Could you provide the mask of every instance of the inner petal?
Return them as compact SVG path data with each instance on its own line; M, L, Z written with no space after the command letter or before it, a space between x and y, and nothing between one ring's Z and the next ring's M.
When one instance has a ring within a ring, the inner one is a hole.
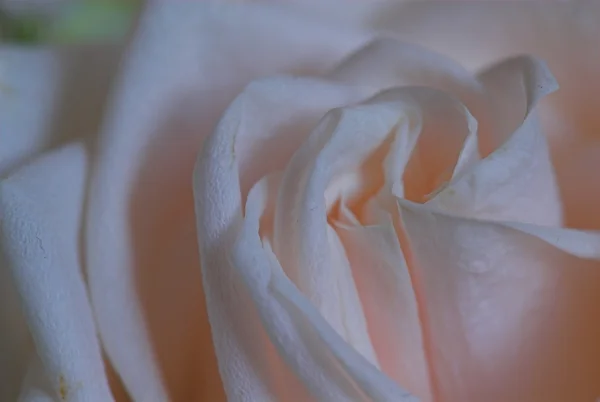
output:
M437 97L426 100L426 105L423 109L422 127L418 141L403 175L405 193L404 198L417 202L425 202L436 189L450 181L466 141L470 134L477 133L477 123L464 106L457 101L452 102L447 99Z
M390 217L385 218L386 211L393 211L394 194L407 186L412 190L425 178L411 176L407 185L405 169L419 146L438 157L433 147L433 137L445 120L443 149L453 151L429 174L434 177L448 165L452 174L459 160L467 164L468 158L461 158L464 141L475 136L476 124L466 108L456 99L440 91L419 87L406 87L385 92L360 105L330 112L294 156L283 174L274 210L273 249L285 272L339 334L365 357L409 389L427 398L430 392L427 364L424 354L416 302L409 273ZM380 229L362 230L361 222L378 223ZM383 280L389 280L387 297L377 293L377 287L384 287ZM338 220L345 220L353 223L340 226ZM358 244L371 238L363 247ZM377 347L373 348L373 340L377 340ZM365 318L364 309L370 310ZM378 271L377 279L371 275Z
M393 379L415 395L426 401L431 401L431 387L416 297L410 273L393 224L392 216L387 215L378 225L364 226L350 222L337 222L335 228L347 252L353 275L366 316L368 328L381 369Z
M561 203L547 144L534 113L534 108L539 99L556 89L556 82L543 62L530 57L520 57L497 64L481 76L495 106L493 110L498 122L491 136L482 136L483 148L493 146L493 151L480 161L455 175L450 183L428 202L430 206L455 214L483 219L527 222L552 226L560 226L562 219Z

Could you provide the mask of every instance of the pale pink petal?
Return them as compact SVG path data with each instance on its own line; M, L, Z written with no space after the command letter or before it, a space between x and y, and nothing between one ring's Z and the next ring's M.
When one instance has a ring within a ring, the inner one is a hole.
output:
M200 159L198 174L205 176L202 193L198 189L197 198L204 208L211 208L211 212L198 210L202 225L199 229L201 240L206 241L204 232L215 232L212 214L224 214L231 207L233 212L241 213L241 207L234 204L229 207L223 202L213 204L208 195L233 191L241 186L242 191L264 175L285 166L297 146L307 138L310 129L327 110L344 104L357 102L365 98L370 92L342 85L329 83L317 80L281 77L252 83L231 105L205 149L205 157ZM225 261L211 263L212 259L218 259L217 251L205 244L201 250L203 262L208 303L216 346L226 388L233 395L247 394L255 398L275 398L288 387L281 385L294 380L294 375L289 374L287 380L274 381L281 375L280 363L276 354L259 351L270 347L268 342L247 343L245 333L265 333L256 320L251 320L247 309L237 307L240 302L234 295L220 292L225 271ZM368 355L374 356L364 326L364 320L349 271L343 250L339 244L335 232L329 231L328 243L340 253L333 255L342 271L336 274L341 282L340 296L346 296L356 309L356 317L348 316L348 323L356 330L343 333L355 340L355 346ZM212 163L235 170L238 182L209 176L216 173ZM206 153L218 147L228 152L211 155ZM276 225L272 240L277 243L278 230ZM332 311L337 321L341 311ZM229 329L223 325L232 326L237 329ZM237 371L230 371L234 367L238 367ZM342 283L349 279L351 283Z
M56 397L56 393L48 379L43 366L38 356L34 354L30 359L26 375L23 380L21 386L21 391L18 397L18 402L54 402Z
M205 287L217 351L221 365L222 374L229 398L236 400L283 400L291 394L301 400L369 401L374 400L415 400L372 365L337 333L309 300L284 273L277 259L266 242L261 241L259 223L275 192L268 187L274 182L267 179L260 181L249 194L244 218L242 211L243 198L240 184L241 174L238 163L253 152L252 147L238 148L237 143L242 137L259 134L245 129L245 119L269 118L269 110L249 116L243 113L253 98L243 95L234 102L200 155L195 173L195 188L197 220ZM320 94L339 90L335 85L304 82L311 85L315 99L332 98ZM293 86L288 81L278 80L275 84ZM350 279L347 273L341 272L340 281ZM346 93L348 102L353 98L351 93ZM276 222L274 237L276 241L278 231ZM322 204L321 209L325 220L326 212ZM282 183L279 192L285 191Z
M429 377L415 295L408 268L392 223L392 217L387 216L388 223L375 226L368 226L337 224L336 228L341 240L345 247L366 317L370 336L374 346L381 369L397 382L425 401L431 400Z
M399 2L389 1L377 11L377 15L363 21L363 25L392 33L409 42L422 45L432 50L451 57L469 69L479 69L502 58L524 53L530 53L545 59L552 57L551 68L561 65L566 67L571 61L558 59L562 52L567 51L567 45L578 43L578 39L587 39L574 54L593 44L589 40L598 26L593 13L598 11L593 1L569 2L557 2L515 1L506 3L498 2L466 2L455 0L448 1ZM572 66L576 69L588 68L584 66Z
M495 149L492 153L466 171L459 174L427 204L455 214L485 219L515 221L558 226L562 221L562 207L545 137L541 131L533 110L538 100L557 88L556 82L544 64L529 57L522 57L503 62L482 74L481 79L491 100L492 114L499 124L494 125L494 130L480 140L481 148Z
M336 234L327 222L326 190L330 183L341 180L346 184L339 187L339 191L349 193L349 197L363 193L369 179L361 171L362 165L369 156L385 143L387 137L401 117L397 105L366 105L334 111L327 114L289 163L283 176L276 207L273 242L273 249L288 276L317 308L324 317L342 337L375 364L374 353L366 329L363 312L345 253Z
M352 272L365 313L369 332L382 370L425 401L431 398L428 372L416 301L409 272L392 222L396 213L394 194L401 195L405 186L407 194L424 196L436 186L435 181L447 171L451 173L457 158L465 164L466 157L459 157L459 152L465 141L470 144L467 148L476 153L476 124L466 108L456 99L441 92L424 88L407 87L393 90L375 97L368 103L378 106L389 104L397 106L398 120L395 133L382 128L382 134L397 138L389 144L387 157L373 165L371 175L364 179L371 184L379 174L380 187L375 197L368 201L360 218L371 226L362 226L348 207L353 205L348 196L342 197L339 220L335 227L343 243L352 267ZM336 158L347 158L353 163L360 164L363 158L356 156L362 152L376 156L368 146L361 144L343 152L332 149L333 161L339 163ZM419 171L415 168L415 160L411 153L418 155L430 163ZM351 140L353 131L340 131L340 143ZM372 141L377 138L375 129L363 137ZM369 118L382 120L375 108ZM443 154L437 153L434 144L439 144ZM368 118L362 117L363 124L367 129ZM324 151L335 143L330 139ZM413 120L411 125L402 120Z
M233 127L237 131L231 157L237 158L240 170L240 180L243 197L247 194L252 185L260 178L271 172L284 169L296 151L306 140L312 130L326 112L331 109L363 100L373 92L373 90L317 79L283 76L254 81L248 85L232 105L223 119L238 127Z
M92 140L97 133L97 126L102 114L102 109L117 62L121 46L80 46L73 48L47 47L43 46L25 47L3 44L0 48L0 176L7 177L48 149L57 147L73 138ZM7 265L0 264L1 287L0 294L0 327L12 329L2 334L0 357L0 400L14 401L29 357L21 355L29 344L26 326L21 317L17 294L10 279Z
M457 98L463 102L477 121L477 131L485 136L492 130L490 119L490 112L483 85L473 74L451 58L419 46L390 38L377 38L345 59L330 76L334 79L359 85L367 85L382 89L399 86L424 86L444 91ZM462 155L459 170L478 160L477 147L471 147L468 152ZM471 145L477 145L476 133L472 133Z
M97 134L97 127L102 115L102 106L108 92L110 80L114 73L120 50L120 46L83 46L76 48L42 47L23 47L0 44L0 175L6 175L10 171L44 151L74 138L90 138Z
M417 43L454 58L471 69L478 69L505 57L528 53L545 60L560 85L560 90L540 103L538 109L544 133L548 139L564 206L564 221L567 226L583 228L600 228L600 218L596 206L600 201L600 183L595 177L600 139L600 117L597 111L599 87L600 54L597 50L600 46L600 2L589 1L545 2L528 1L500 2L418 2L403 4L391 2L361 21L362 25L385 30L407 41Z
M273 249L287 274L343 338L370 360L375 361L366 329L362 309L345 252L327 220L328 212L339 198L360 211L364 197L378 192L380 187L387 186L389 196L394 181L385 182L384 163L378 155L382 152L387 153L395 138L406 135L405 125L419 127L408 130L408 134L419 135L422 126L425 136L431 131L436 116L445 121L448 141L443 149L447 155L452 148L459 151L469 128L468 113L460 103L438 91L424 88L407 87L388 91L376 96L363 104L336 110L327 114L289 163L283 176L276 207L273 241ZM399 152L399 158L405 160L397 166L405 165L412 149L414 143ZM426 145L432 139L425 137L423 144L417 146L423 155L432 148ZM409 183L407 191L431 177L418 177L419 183ZM434 173L439 166L433 165L425 174ZM443 158L438 163L445 164Z
M436 401L526 401L530 402L594 400L600 393L600 386L597 379L600 374L600 326L594 318L600 313L600 234L520 224L504 224L455 217L432 211L427 207L400 200L402 223L409 240L403 246L408 254L409 266L420 295L419 301L425 338L428 343Z
M329 75L332 79L354 84L372 86L380 90L392 87L403 86L424 86L445 91L458 98L469 107L474 115L481 120L486 116L478 116L485 113L483 94L483 87L474 75L453 59L420 46L390 38L377 38L348 57Z
M82 223L82 213L87 165L87 158L84 147L80 144L74 144L45 155L34 163L20 169L0 183L0 222L2 226L2 267L10 271L10 280L18 294L21 308L33 342L33 349L30 353L30 369L39 373L25 383L21 396L27 400L26 395L40 387L39 391L54 399L65 399L92 402L113 401L106 379L92 311L87 297L81 263L83 257L80 252L79 235ZM10 388L14 384L2 384L2 388Z
M600 203L600 181L597 174L600 164L600 142L592 141L590 142L582 142L579 146L571 148L556 158L556 173L559 184L564 207L564 222L566 226L575 228L600 229L600 211L598 207Z
M45 149L52 140L52 134L48 128L53 116L60 90L59 71L58 67L60 58L57 53L48 49L36 52L6 48L2 48L0 52L0 109L2 124L2 129L0 133L0 173L5 174L12 167L17 165L28 157Z
M205 308L193 215L192 174L194 161L202 142L214 128L225 108L249 81L262 76L285 72L320 74L332 66L339 58L364 40L364 35L334 28L287 12L285 8L251 4L189 2L171 3L148 3L124 64L124 72L115 91L95 160L97 164L92 180L86 242L90 293L107 355L133 399L146 401L181 400L223 400L224 396L215 358L207 314L215 321L214 298ZM212 333L221 351L229 346L227 338L215 323ZM236 383L226 388L235 402L244 396L244 387ZM260 163L276 157L260 153ZM286 94L280 101L287 102L293 97ZM253 184L251 180L246 184L245 191Z
M258 207L251 204L254 200L250 198L245 222L233 250L232 261L241 274L249 288L254 300L258 305L262 320L273 341L290 366L305 383L318 400L370 401L375 400L416 401L416 399L408 394L368 363L342 340L284 273L275 256L269 249L261 249L258 234Z

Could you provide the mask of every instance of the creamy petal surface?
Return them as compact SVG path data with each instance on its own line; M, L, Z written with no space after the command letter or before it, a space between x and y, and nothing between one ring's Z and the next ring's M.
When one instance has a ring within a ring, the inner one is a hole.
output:
M79 144L66 147L49 154L0 183L0 214L2 225L2 265L11 269L10 279L19 295L23 314L28 326L33 346L27 353L29 375L20 397L24 401L36 400L37 394L51 400L56 396L90 402L111 401L112 397L104 375L104 369L94 323L84 283L78 241L81 222L87 159L83 146Z
M28 48L2 46L0 59L0 398L24 402L83 401L228 401L592 402L600 396L599 316L600 192L595 176L599 161L598 84L600 33L600 8L594 1L555 3L515 2L300 1L264 2L150 2L146 8L120 62L120 47Z

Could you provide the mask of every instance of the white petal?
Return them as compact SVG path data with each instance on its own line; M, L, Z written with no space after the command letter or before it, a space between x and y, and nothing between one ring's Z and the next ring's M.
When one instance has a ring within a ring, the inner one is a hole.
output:
M359 85L365 85L380 89L405 86L423 86L444 91L457 98L468 107L468 114L473 115L476 120L471 122L472 129L465 146L454 169L454 175L467 168L479 159L478 149L477 132L484 135L491 130L490 111L482 83L470 72L450 58L417 45L406 43L390 38L377 38L345 59L330 76L334 79ZM441 122L433 133L431 127L424 127L430 134L424 133L423 138L428 138L433 134L433 138L452 139L452 135L442 134L442 131L452 131L445 113L443 116L430 116ZM454 152L456 146L435 143L433 149L446 150L442 155L434 156L428 160L436 163L445 157L456 159ZM389 173L398 177L402 175L406 165L402 164ZM398 162L403 159L389 154L388 159ZM404 193L401 183L397 183L397 192ZM398 140L409 137L405 135L399 135ZM447 149L454 149L450 153Z
M458 176L433 199L427 204L456 214L484 219L502 220L534 223L548 225L560 225L562 221L562 207L546 141L532 111L539 99L556 89L556 83L545 65L540 61L527 57L522 57L503 62L482 75L482 79L493 101L495 116L504 124L496 126L492 136L481 138L482 147L499 147L478 163ZM506 141L505 138L513 131L513 126L517 127L515 132Z
M564 206L564 223L571 227L600 229L600 218L596 206L600 201L600 184L595 178L597 151L600 140L600 117L597 111L599 87L600 55L596 50L600 47L600 2L592 1L541 2L527 1L489 2L430 1L401 4L391 2L377 12L378 16L370 15L364 24L391 32L407 41L417 43L451 57L472 69L478 69L503 58L523 54L532 54L546 61L560 85L560 90L543 101L538 108L543 131L548 139Z
M409 86L424 86L445 91L455 96L468 106L477 117L485 111L481 109L483 90L482 86L473 74L451 58L416 45L390 38L377 38L349 56L330 74L331 78L358 85L369 85L381 90L392 87Z
M321 401L339 400L344 401L374 401L378 400L417 401L369 364L346 343L338 335L285 275L274 254L261 248L259 240L257 212L253 211L252 199L249 199L248 214L232 252L232 262L236 270L243 278L257 306L263 323L277 349L314 396Z
M394 106L358 106L357 108L329 113L288 165L283 177L276 206L273 245L274 251L289 277L311 301L328 321L347 342L357 341L352 345L372 360L374 355L366 330L363 314L347 259L336 234L327 223L327 208L324 195L330 182L340 175L357 175L349 182L360 180L360 168L366 157L382 144L400 117Z
M18 398L18 402L55 402L55 393L52 386L49 382L44 370L44 368L38 356L34 354L29 363L27 373L21 385L21 392Z
M2 243L6 267L10 270L14 286L18 293L26 322L28 326L47 381L51 384L53 396L83 401L111 401L112 397L106 380L95 326L82 275L81 256L79 250L79 235L84 197L87 158L82 145L72 145L45 156L33 164L19 170L1 183L0 209L3 235Z
M229 264L224 261L218 262L211 259L219 259L216 248L218 244L211 246L211 236L222 237L217 229L227 222L241 212L240 185L247 186L271 169L282 168L297 144L303 141L308 134L308 126L317 121L324 111L342 104L355 102L365 97L365 92L345 86L307 79L286 78L282 77L253 84L233 103L221 121L216 133L210 138L200 159L196 174L203 178L202 187L196 190L200 237L203 241L201 250L208 303L217 351L223 372L224 382L230 398L244 398L240 395L248 395L254 398L276 398L278 391L267 386L278 376L269 361L259 357L260 343L246 345L244 341L236 347L239 351L235 352L229 339L237 333L252 331L265 332L262 328L248 322L248 312L243 310L235 312L230 309L238 303L234 295L220 295L225 267L218 269L214 267ZM285 145L280 151L282 156L265 160L275 147L266 140ZM266 378L256 377L257 367L264 367ZM225 198L215 203L210 194L217 194ZM227 322L237 328L234 332L222 326ZM232 177L223 177L222 168L231 173ZM230 371L234 367L244 367L244 370ZM250 382L243 377L254 378ZM232 194L227 198L224 192Z
M277 400L294 395L303 400L331 401L414 400L381 373L345 342L339 336L284 274L275 256L263 244L259 236L259 220L268 202L267 197L273 192L268 189L269 181L261 181L250 192L246 209L246 219L242 220L240 187L236 164L228 161L230 146L226 140L227 126L221 126L206 147L198 165L195 190L203 267L210 267L204 271L208 306L212 313L211 322L216 333L216 345L229 398L233 400Z
M391 216L387 215L386 223L363 227L359 225L337 224L336 229L346 250L352 268L352 272L365 313L369 331L381 369L398 383L426 401L431 400L428 368L422 336L417 303L408 268L393 225Z
M120 49L116 46L98 47L94 46L69 49L39 47L27 48L2 44L0 48L0 120L2 127L0 131L0 175L5 175L11 170L47 149L73 138L90 138L96 134L103 106L116 65L117 57Z
M425 317L422 322L426 340L432 347L429 354L436 391L435 396L441 400L480 401L488 400L544 402L550 400L594 400L600 392L597 380L600 370L600 349L597 340L600 335L600 325L594 319L600 312L600 235L596 232L583 232L521 224L505 224L454 217L405 201L400 201L401 214L408 241L403 247L410 256L409 266L415 278L414 283L422 297L418 300Z
M211 400L224 398L216 365L204 301L193 219L193 205L191 183L194 160L202 142L213 129L226 106L251 79L281 72L321 73L364 38L362 34L343 32L288 13L285 9L263 5L151 2L142 17L111 104L97 154L97 167L92 182L86 241L89 260L89 285L101 335L109 357L134 400L163 401L169 397L186 400L196 397ZM200 383L185 373L199 371L205 380ZM287 102L291 95L279 100ZM270 153L262 159L274 158Z
M584 13L594 8L571 2L561 2L541 3L524 1L502 2L476 2L469 4L458 1L434 1L399 3L391 1L378 11L378 16L371 18L371 26L386 31L392 32L407 41L420 44L430 49L452 57L471 70L480 68L502 58L522 53L530 53L546 58L551 54L557 55L576 36L596 25L597 21Z

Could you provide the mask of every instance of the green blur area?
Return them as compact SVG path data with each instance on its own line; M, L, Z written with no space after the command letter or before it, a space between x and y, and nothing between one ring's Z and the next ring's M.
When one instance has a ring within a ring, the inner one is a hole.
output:
M63 44L116 41L125 36L129 31L141 2L134 0L127 1L121 0L81 0L64 3L58 3L52 12L37 13L34 9L17 13L13 13L0 9L0 42L35 45L33 44Z

